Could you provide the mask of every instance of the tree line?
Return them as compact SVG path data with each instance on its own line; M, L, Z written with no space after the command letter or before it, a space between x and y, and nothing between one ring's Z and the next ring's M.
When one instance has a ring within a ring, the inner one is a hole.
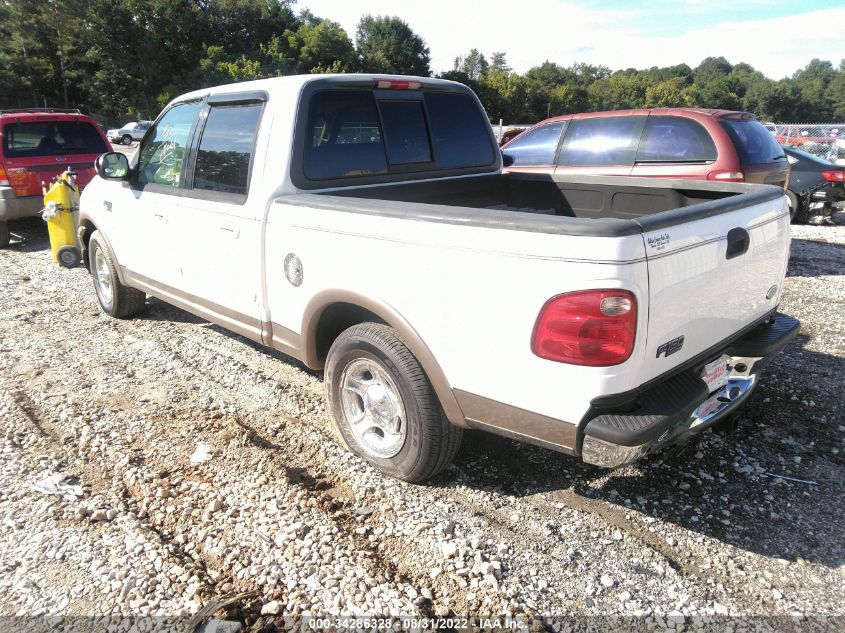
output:
M1 0L0 5L0 107L77 107L109 124L138 116L151 118L174 96L193 89L251 79L301 73L356 72L392 73L431 76L430 52L423 39L398 17L366 15L360 21L352 38L339 24L306 11L294 11L294 0ZM745 62L733 65L722 57L709 57L695 68L685 65L611 71L608 67L581 63L564 66L548 60L520 75L508 66L505 51L492 52L489 57L474 49L455 58L453 68L439 76L468 84L475 90L493 121L529 123L564 113L642 107L695 106L752 111L765 120L831 121L845 119L845 59L836 68L830 62L814 59L787 79L771 80Z

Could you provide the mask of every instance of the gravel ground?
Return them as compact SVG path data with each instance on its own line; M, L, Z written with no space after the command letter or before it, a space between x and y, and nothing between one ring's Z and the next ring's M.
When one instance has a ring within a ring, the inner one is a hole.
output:
M127 616L208 617L228 599L233 603L215 613L257 631L274 614L328 614L636 616L658 628L723 626L720 616L792 616L773 628L843 630L845 620L845 545L843 472L845 336L845 227L796 227L782 310L803 320L800 339L777 357L733 428L706 433L693 445L611 472L580 464L572 458L485 434L468 433L454 466L425 487L389 480L334 444L320 376L295 362L152 298L143 317L124 322L101 315L87 271L53 266L39 219L12 225L23 240L0 253L0 615L96 616L102 624ZM33 485L52 474L82 486L82 496L63 499L33 490ZM190 457L204 444L210 458L193 464ZM561 631L561 622L533 622L533 626Z

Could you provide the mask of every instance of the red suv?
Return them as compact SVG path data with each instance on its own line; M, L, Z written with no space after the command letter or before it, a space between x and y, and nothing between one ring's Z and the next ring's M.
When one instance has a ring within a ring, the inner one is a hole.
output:
M789 165L783 150L769 131L750 113L692 108L659 108L563 115L542 121L502 147L507 170L563 174L574 173L601 175L620 175L762 183L785 187L789 174Z
M8 220L37 214L43 207L42 183L46 183L71 166L77 171L79 187L83 187L95 176L94 161L99 155L110 150L110 145L93 119L76 111L44 109L18 109L0 111L0 211L0 248L9 243Z

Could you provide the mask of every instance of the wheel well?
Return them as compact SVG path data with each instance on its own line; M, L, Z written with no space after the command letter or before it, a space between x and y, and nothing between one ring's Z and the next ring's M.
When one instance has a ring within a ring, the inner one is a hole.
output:
M317 360L322 364L325 360L331 346L337 337L345 330L360 323L373 322L389 325L384 320L374 313L362 307L348 303L334 303L325 308L321 314L315 330L315 345Z
M81 237L82 245L82 252L83 264L86 268L90 268L89 255L88 257L89 249L89 244L91 236L97 228L91 221L86 219L81 222L82 233Z

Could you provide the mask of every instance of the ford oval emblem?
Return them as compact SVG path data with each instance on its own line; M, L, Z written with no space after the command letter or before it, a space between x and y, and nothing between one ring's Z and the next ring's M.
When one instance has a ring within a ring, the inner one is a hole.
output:
M767 291L766 296L766 300L770 300L775 296L777 292L778 286L777 284L772 284Z

